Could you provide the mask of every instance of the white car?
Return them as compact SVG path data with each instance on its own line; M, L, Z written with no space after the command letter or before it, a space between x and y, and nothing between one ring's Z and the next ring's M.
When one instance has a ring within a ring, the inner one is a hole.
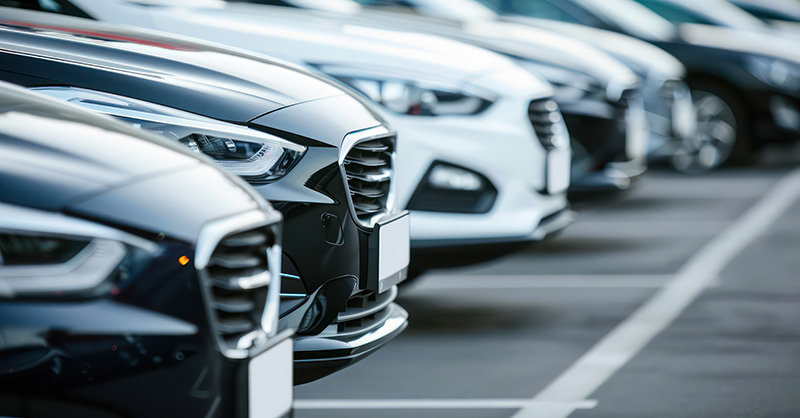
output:
M96 19L112 23L131 24L222 43L308 65L347 84L381 106L386 118L399 134L396 180L398 205L411 210L411 242L414 248L437 248L473 244L500 243L539 240L569 225L573 217L565 194L569 184L571 150L566 126L553 96L554 87L498 54L435 36L350 26L328 28L266 18L262 15L233 10L219 1L137 0L70 0L71 6Z
M592 45L555 32L502 20L489 9L470 0L375 0L389 10L402 9L404 13L389 12L371 7L361 8L357 3L297 0L278 0L299 7L313 8L305 10L251 4L269 0L235 0L239 4L230 7L248 13L265 15L264 19L296 21L300 24L332 27L352 25L417 32L443 37L490 50L511 58L519 65L544 78L556 87L555 99L560 107L571 135L573 152L570 193L581 194L628 189L632 180L645 173L650 129L642 96L647 90L637 75L624 63ZM353 11L344 10L343 3L356 7ZM359 0L364 3L374 3L369 0Z

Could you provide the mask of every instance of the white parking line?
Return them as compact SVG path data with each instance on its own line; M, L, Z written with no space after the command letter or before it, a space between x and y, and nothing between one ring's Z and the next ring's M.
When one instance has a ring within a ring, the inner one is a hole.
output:
M786 176L738 220L694 255L667 285L629 317L608 334L549 385L532 399L531 403L517 413L514 418L565 418L575 411L570 406L587 398L626 364L686 309L718 275L731 260L762 233L788 209L800 196L800 170L796 170Z
M397 399L355 399L351 400L333 399L321 399L307 400L299 399L294 401L294 408L300 410L315 410L322 409L327 410L331 409L342 410L371 409L518 409L531 403L531 399ZM593 400L583 400L579 402L571 402L567 405L560 403L544 402L540 407L568 407L574 410L581 409L590 409L596 407L597 401Z
M683 238L713 236L728 227L733 221L667 221L659 219L641 220L596 220L578 221L569 229L564 232L564 237L571 238L592 238L615 239L639 238L662 239L668 237L674 237Z
M641 288L657 288L662 287L673 277L669 275L459 275L428 275L423 278L417 289L434 290L449 290L536 289L564 289Z

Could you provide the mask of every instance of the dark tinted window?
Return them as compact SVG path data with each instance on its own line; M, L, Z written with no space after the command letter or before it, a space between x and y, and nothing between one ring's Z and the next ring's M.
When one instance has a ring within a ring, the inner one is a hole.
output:
M676 25L687 23L713 25L716 23L710 21L703 17L691 11L685 9L678 5L670 4L658 1L648 0L638 0L638 2L650 9L672 23Z
M67 0L0 0L0 6L11 7L47 12L84 18L91 18L88 14Z
M579 20L559 7L545 0L510 0L513 4L513 8L516 13L539 18L575 23L580 23Z
M763 21L769 21L774 20L783 21L800 22L800 17L792 16L788 14L782 13L776 10L772 10L751 5L736 4L741 8Z

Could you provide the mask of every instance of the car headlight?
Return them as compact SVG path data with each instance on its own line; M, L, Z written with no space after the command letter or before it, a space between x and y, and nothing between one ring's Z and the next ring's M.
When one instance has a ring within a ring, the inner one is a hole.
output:
M131 98L79 88L61 87L40 87L33 90L61 100L73 103L93 111L113 116L138 128L158 134L186 145L190 150L209 156L220 167L249 181L261 184L271 182L280 178L293 168L305 152L305 147L263 132L179 110Z
M549 82L555 87L556 91L553 97L559 104L571 103L586 100L605 102L607 99L607 93L601 85L594 79L588 76L572 70L567 69L526 60L519 59L515 62L535 75L543 78Z
M496 99L486 92L470 91L464 86L453 86L438 82L427 82L411 80L407 78L378 74L332 66L318 66L321 71L356 90L371 100L382 105L393 112L406 115L423 116L468 115L478 114L489 108Z
M88 296L110 290L116 286L122 286L132 273L132 260L146 252L155 252L155 245L148 241L105 226L59 214L5 204L0 204L0 298L27 296Z
M772 86L777 88L796 92L800 91L800 64L790 62L780 59L756 56L749 56L747 63L747 67L750 72L760 80Z

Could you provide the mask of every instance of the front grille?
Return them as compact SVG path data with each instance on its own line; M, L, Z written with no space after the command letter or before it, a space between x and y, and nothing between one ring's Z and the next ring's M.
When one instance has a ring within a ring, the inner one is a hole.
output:
M274 250L276 243L276 226L267 226L225 236L217 245L210 258L204 274L205 286L212 326L222 352L226 354L251 348L257 340L265 338L263 323L270 285L273 275L270 269L270 258L280 254Z
M558 139L564 132L563 118L558 105L554 100L550 99L533 100L529 105L528 114L538 138L544 148L549 150L557 147L559 142Z
M331 328L335 327L337 336L360 334L364 334L373 330L383 324L391 313L388 307L396 298L398 291L396 286L381 294L370 291L365 291L351 297L340 312L336 320L331 326Z
M388 212L388 203L391 180L393 176L393 156L395 152L395 139L394 135L357 142L344 158L344 168L352 201L357 217L361 222L371 226L373 219L382 214Z

